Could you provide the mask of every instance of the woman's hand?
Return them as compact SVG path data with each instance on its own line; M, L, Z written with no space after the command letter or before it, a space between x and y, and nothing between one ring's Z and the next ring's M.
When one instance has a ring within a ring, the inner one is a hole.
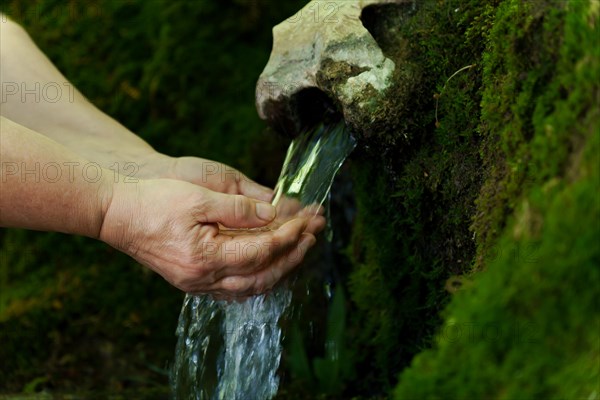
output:
M273 190L255 182L239 171L227 165L214 161L196 157L172 157L153 151L141 159L139 165L139 173L135 176L145 179L151 179L164 178L180 180L198 185L213 191L230 194L239 194L263 201L270 202L273 195Z
M221 296L240 297L267 291L301 262L308 249L315 243L315 234L323 228L325 221L321 216L312 218L302 217L291 220L275 230L224 231L219 229L219 225L235 229L264 227L275 219L275 209L270 204L244 196L219 193L187 182L167 179L158 179L115 184L111 202L106 213L100 234L100 239L131 256L141 263L157 272L173 285L186 292L195 293L210 293Z
M272 191L252 181L237 171L222 164L194 157L172 158L156 152L150 145L94 106L66 79L37 47L23 29L13 22L0 23L0 57L2 61L1 84L19 82L29 88L63 81L73 91L54 102L23 101L19 95L7 95L0 109L3 118L2 141L3 192L0 197L1 225L62 232L98 237L135 258L184 291L238 294L254 293L267 290L300 262L306 251L314 242L314 235L324 227L323 217L293 219L270 231L225 234L219 225L235 228L264 227L275 217L260 213L260 209L269 210ZM101 180L92 182L78 171L77 178L72 180L59 179L43 186L33 179L22 179L17 166L32 168L37 165L52 166L64 177L73 172L67 165L96 166ZM134 179L113 184L121 172Z

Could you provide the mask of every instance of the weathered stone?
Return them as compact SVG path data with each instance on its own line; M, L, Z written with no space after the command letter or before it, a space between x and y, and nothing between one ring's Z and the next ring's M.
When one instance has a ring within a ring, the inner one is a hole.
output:
M257 83L256 92L256 104L259 115L282 133L295 136L302 127L322 118L325 111L333 109L342 112L346 121L358 129L378 118L386 101L395 68L394 62L386 57L371 34L363 25L360 18L364 7L406 2L401 0L358 0L318 1L313 0L295 15L273 28L273 49L269 60Z

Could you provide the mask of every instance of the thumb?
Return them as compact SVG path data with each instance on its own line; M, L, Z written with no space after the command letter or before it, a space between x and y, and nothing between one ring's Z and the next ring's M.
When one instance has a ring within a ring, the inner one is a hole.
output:
M209 192L205 211L205 215L209 222L218 222L227 227L232 228L252 228L264 226L273 221L276 215L275 207L268 203L241 195L232 195L216 192Z

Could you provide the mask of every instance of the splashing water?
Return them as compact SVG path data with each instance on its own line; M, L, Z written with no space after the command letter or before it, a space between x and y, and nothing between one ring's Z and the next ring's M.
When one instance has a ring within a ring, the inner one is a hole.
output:
M230 303L214 300L209 296L196 296L186 295L178 322L177 333L178 339L171 379L174 398L178 400L259 400L272 398L277 392L279 381L277 374L281 356L281 329L278 325L280 317L290 304L292 299L291 290L282 284L269 293L252 297L241 303ZM286 213L287 205L295 202L316 212L327 198L336 173L355 146L355 142L344 123L334 125L321 125L292 141L289 147L275 191L272 203L278 209L278 216Z

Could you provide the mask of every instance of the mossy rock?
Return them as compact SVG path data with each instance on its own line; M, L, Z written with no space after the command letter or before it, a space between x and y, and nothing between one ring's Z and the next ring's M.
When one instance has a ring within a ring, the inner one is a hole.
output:
M372 372L352 388L368 395L385 392L401 376L394 395L399 399L428 398L585 398L600 393L597 301L599 284L598 207L600 39L597 2L568 3L501 1L486 2L424 2L408 21L403 20L397 37L379 39L388 43L406 43L412 55L408 57L421 73L412 102L399 102L391 112L405 117L395 121L405 121L362 142L369 147L354 157L358 216L350 252L355 265L348 282L354 304L352 342L365 353L357 368Z

